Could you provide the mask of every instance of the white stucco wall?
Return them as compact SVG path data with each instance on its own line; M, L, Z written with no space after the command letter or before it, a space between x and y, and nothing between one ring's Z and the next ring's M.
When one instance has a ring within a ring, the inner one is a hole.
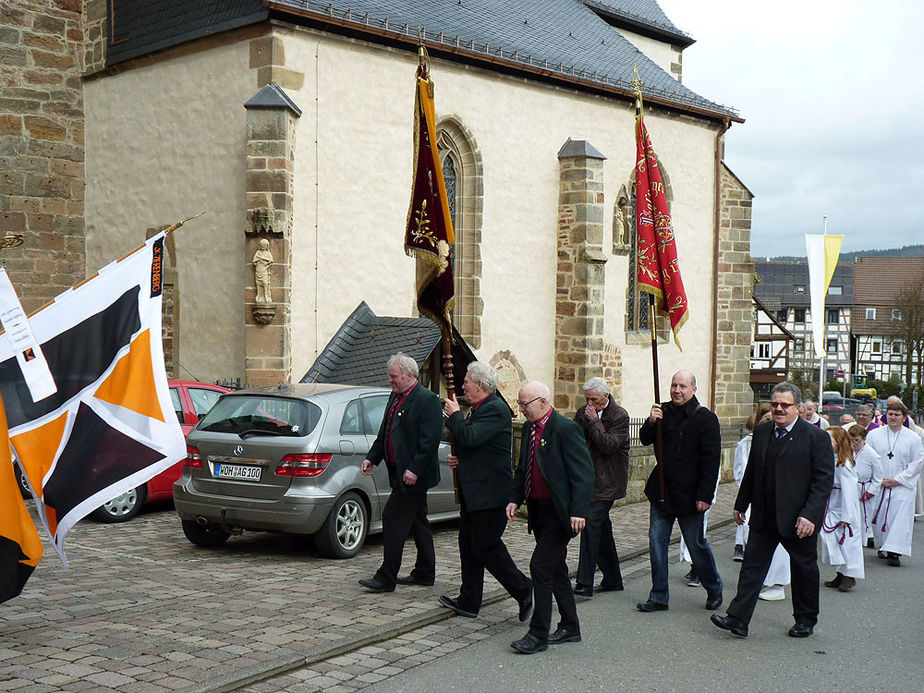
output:
M284 33L287 66L307 75L304 88L288 92L305 111L297 126L297 190L314 192L296 196L294 267L314 267L315 218L319 218L319 299L316 313L312 272L294 272L293 303L311 308L293 311L294 375L302 375L345 318L362 299L381 315L413 315L413 262L401 249L410 191L414 55L301 31ZM484 178L481 291L485 301L479 358L488 359L499 350L512 349L529 378L552 380L559 165L556 154L568 138L586 139L605 154L605 250L611 249L612 208L620 185L629 179L635 160L633 105L510 78L435 59L432 69L438 118L452 114L472 133L482 157ZM661 347L663 393L673 370L688 366L701 376L700 396L708 401L712 321L713 186L715 125L681 122L652 113L645 119L657 150L671 176L678 247L693 316L682 332L683 354L672 344ZM639 416L651 405L649 348L626 343L624 320L627 258L611 256L607 266L607 341L623 347L626 405ZM300 321L298 314L317 318Z
M621 28L615 30L619 33L666 72L671 75L671 65L675 60L675 53L670 44L654 39Z
M142 241L145 227L168 223L208 208L209 214L176 233L181 294L181 362L202 380L243 375L244 199L245 102L257 91L256 72L248 67L248 42L244 40L87 82L88 265L92 268ZM292 377L298 380L351 311L364 299L380 315L414 316L414 263L401 249L411 180L415 54L302 30L282 30L287 68L305 74L303 88L285 90L304 113L296 122L295 192L292 243ZM483 161L482 296L485 303L479 359L510 348L530 378L552 381L559 170L557 153L568 138L587 140L608 157L605 163L606 340L622 348L624 403L634 417L646 413L652 396L649 347L626 343L624 310L627 258L611 255L612 208L620 185L628 180L635 162L634 111L631 104L529 82L434 59L437 117L454 114L473 135ZM700 397L707 402L712 322L711 306L713 230L714 124L682 122L651 111L645 119L656 150L670 173L674 196L674 220L681 266L691 306L691 317L681 334L683 354L671 344L660 347L663 394L672 371L685 366L700 375Z
M175 231L176 263L180 277L180 377L208 380L243 376L243 290L245 266L243 260L245 121L246 112L242 104L257 91L248 68L248 43L219 46L88 81L83 89L86 112L86 188L87 272L91 273L144 241L146 228L172 224L206 209L208 213Z

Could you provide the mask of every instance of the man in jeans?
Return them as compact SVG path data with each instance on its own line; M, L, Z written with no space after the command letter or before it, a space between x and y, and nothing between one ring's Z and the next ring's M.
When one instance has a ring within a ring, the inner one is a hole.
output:
M709 544L705 541L703 515L712 505L720 466L721 442L719 422L715 414L700 404L695 396L696 382L695 375L686 369L674 374L671 382L669 402L652 405L649 416L640 430L640 441L644 444L655 444L659 462L649 477L645 490L650 503L649 537L652 586L648 600L637 605L638 610L644 612L668 610L669 595L668 546L673 525L677 521L691 557L694 570L707 594L705 609L716 610L722 605L722 585ZM656 423L661 422L663 448L658 449ZM662 467L664 487L660 484Z

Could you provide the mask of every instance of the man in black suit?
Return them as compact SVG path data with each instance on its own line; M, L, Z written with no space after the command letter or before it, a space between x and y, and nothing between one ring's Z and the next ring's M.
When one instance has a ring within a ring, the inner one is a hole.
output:
M362 474L373 475L373 466L385 461L392 491L382 513L383 531L383 563L373 577L359 580L359 584L374 592L394 591L396 584L433 585L435 578L435 554L431 530L427 517L427 490L439 483L438 450L442 428L442 417L439 397L418 383L418 363L412 358L400 352L388 359L387 371L392 390L378 435L361 467ZM398 578L405 541L412 534L418 551L415 567L407 578Z
M502 539L507 523L505 508L509 501L512 483L511 449L512 439L512 412L503 398L497 393L498 375L490 365L477 361L469 364L462 388L465 399L471 407L467 415L463 415L454 396L444 402L444 412L448 417L446 424L455 441L455 455L449 455L449 467L457 469L461 500L458 542L461 562L462 582L458 598L441 595L438 602L463 616L472 618L478 615L482 600L485 568L519 604L519 621L524 622L532 615L532 583L515 565Z
M557 413L551 406L549 387L539 382L529 382L520 389L518 405L528 423L523 429L519 463L516 470L507 516L509 520L516 521L515 511L526 500L528 511L528 525L537 542L530 562L535 604L529 630L525 637L510 644L519 653L530 654L547 649L548 645L581 641L581 632L566 559L568 542L584 528L589 513L593 489L594 471L582 432L575 422ZM561 616L558 627L550 637L553 593Z
M739 526L744 523L746 510L751 506L750 531L734 600L729 604L726 616L714 615L710 618L715 625L741 637L747 637L749 623L758 600L760 589L777 545L781 543L790 555L794 622L787 635L793 637L806 637L812 634L819 612L819 577L816 530L821 524L834 479L834 458L830 436L798 416L797 407L801 399L800 389L785 381L775 386L771 393L773 423L765 423L755 428L748 463L735 504L734 519Z

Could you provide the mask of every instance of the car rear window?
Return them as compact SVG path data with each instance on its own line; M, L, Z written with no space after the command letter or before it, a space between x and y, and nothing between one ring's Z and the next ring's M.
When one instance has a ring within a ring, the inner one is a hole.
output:
M287 436L305 436L312 432L320 420L322 410L316 405L308 401L261 395L238 395L222 397L218 402L200 422L196 429L204 431L237 434L243 437L264 435Z

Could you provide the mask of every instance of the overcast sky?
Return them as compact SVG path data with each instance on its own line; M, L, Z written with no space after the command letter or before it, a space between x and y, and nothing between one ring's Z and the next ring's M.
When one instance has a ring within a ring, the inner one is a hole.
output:
M828 233L844 234L843 250L887 249L924 242L924 59L921 32L924 27L924 3L917 0L880 0L877 4L855 0L778 0L771 2L712 0L657 0L674 23L697 40L683 55L683 83L704 97L737 109L747 122L733 125L726 137L725 162L755 195L752 225L752 253L755 257L784 254L805 255L804 233L822 233L824 215L828 216Z

